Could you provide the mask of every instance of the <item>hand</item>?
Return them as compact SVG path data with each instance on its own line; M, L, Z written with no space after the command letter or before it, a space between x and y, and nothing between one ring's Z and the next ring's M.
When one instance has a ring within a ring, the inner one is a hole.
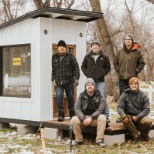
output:
M122 120L123 122L124 123L128 123L129 121L128 117L126 117Z
M123 123L128 123L129 121L129 120L126 114L124 114L123 113L122 118Z
M79 82L79 80L75 79L74 84L74 86L78 86Z
M136 121L138 120L136 116L133 116L132 118L134 122L138 122Z
M56 81L54 79L53 83L55 87L57 86Z
M87 126L91 123L92 119L91 117L90 117L86 117L88 118L84 119L83 123L85 123L83 124Z

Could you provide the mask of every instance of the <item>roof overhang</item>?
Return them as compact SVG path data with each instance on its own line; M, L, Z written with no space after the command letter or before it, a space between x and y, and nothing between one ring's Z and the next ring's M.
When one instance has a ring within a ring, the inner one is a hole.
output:
M29 18L45 17L48 18L63 19L77 21L88 22L93 21L99 19L103 17L103 13L92 12L88 11L83 11L68 9L59 8L51 7L44 7L44 8L30 12L24 15L9 21L4 23L1 26L0 24L0 29L2 29L15 24L19 22L23 21Z

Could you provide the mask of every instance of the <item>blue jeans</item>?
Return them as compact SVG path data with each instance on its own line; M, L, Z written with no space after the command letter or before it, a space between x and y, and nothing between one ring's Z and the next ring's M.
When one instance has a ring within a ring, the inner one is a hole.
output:
M63 100L64 94L64 89L67 97L68 103L68 109L73 109L74 111L74 89L72 81L71 83L69 83L65 85L60 85L56 86L56 99L57 109L60 110L64 110L64 104Z
M100 91L101 93L101 95L103 95L106 101L106 105L105 109L104 114L108 120L109 115L108 104L106 94L106 87L105 82L95 82L96 86L96 89Z
M120 95L123 93L124 89L124 87L129 86L129 80L125 80L119 79L119 83Z

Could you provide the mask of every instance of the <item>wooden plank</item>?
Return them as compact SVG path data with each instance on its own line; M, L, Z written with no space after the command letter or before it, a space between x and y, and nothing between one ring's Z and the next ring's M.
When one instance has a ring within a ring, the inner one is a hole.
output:
M40 127L40 125L43 129L44 127L51 128L55 128L61 130L69 130L70 120L66 120L62 122L58 122L57 120L41 121L40 122L38 121L28 121L24 120L12 119L0 118L0 122L7 123L14 123L27 125L31 126L35 126ZM105 135L113 135L124 134L128 132L123 125L123 123L116 123L116 121L115 120L111 120L110 124L109 122L109 127L105 129ZM85 127L87 128L82 128L82 132L86 133L90 133L95 134L96 132L96 127ZM154 130L154 123L153 121L151 130Z

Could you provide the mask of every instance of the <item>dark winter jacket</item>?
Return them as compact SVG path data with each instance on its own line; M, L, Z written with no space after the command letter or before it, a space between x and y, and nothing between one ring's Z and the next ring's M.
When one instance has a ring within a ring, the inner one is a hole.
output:
M54 81L55 80L57 85L64 85L70 82L74 82L75 79L79 80L80 75L79 68L76 58L70 53L66 53L62 59L61 58L58 54L59 53L57 53L52 56L52 81Z
M108 57L105 55L104 55L102 51L99 52L99 56L96 61L96 63L92 55L93 54L92 50L90 53L86 55L82 63L82 64L81 68L83 72L87 78L91 78L96 82L104 82L104 77L110 70L110 63Z
M119 100L118 107L118 112L121 117L124 114L132 116L136 116L139 120L146 116L150 113L150 106L149 99L145 93L144 93L140 90L137 92L133 92L129 87L125 87L125 89L121 96Z
M86 115L86 109L88 105L88 97L86 93L86 91L85 91L81 93L78 98L75 104L75 113L81 121L83 121ZM95 91L93 101L92 103L94 107L95 111L92 115L91 115L93 119L96 119L99 115L104 113L105 105L106 107L106 102L104 98L99 91Z
M119 79L125 79L129 80L130 78L138 75L144 67L145 63L142 55L140 49L139 51L140 46L136 43L135 43L130 51L128 51L124 48L120 49L114 59L114 62L113 62L115 70L116 70L119 75Z

